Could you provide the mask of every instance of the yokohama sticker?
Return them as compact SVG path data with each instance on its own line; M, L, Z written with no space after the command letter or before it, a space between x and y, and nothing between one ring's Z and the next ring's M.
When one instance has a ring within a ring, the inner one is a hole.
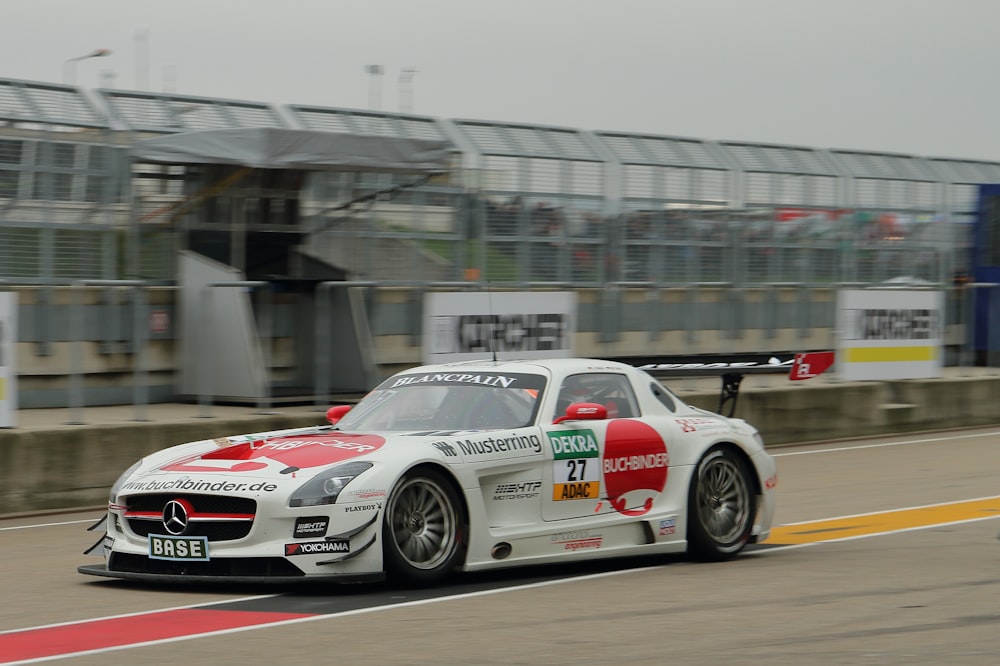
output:
M285 544L285 556L305 555L312 554L345 553L350 553L350 545L348 540L344 539L331 539L324 541L306 542Z
M664 490L668 475L669 458L666 446L659 434L651 426L638 421L621 419L611 421L608 426L602 464L606 495L615 510L625 515L636 516L646 514L652 507L654 497Z
M282 471L325 466L354 458L381 448L385 441L382 437L375 435L325 434L287 436L237 443L230 446L179 460L160 468L165 471L196 472L223 472L240 473L255 472L270 467L275 471Z

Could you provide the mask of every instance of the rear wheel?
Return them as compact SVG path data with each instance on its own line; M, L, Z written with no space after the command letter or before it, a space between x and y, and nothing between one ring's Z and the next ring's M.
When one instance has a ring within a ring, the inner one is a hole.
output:
M383 554L386 571L394 581L411 585L432 585L444 579L459 560L464 547L465 521L463 507L456 493L440 472L426 469L417 471L403 478L392 491L387 502L383 525Z
M708 452L699 463L689 491L688 544L690 554L697 559L712 561L724 560L734 556L747 544L750 538L756 511L756 499L747 464L733 451L727 448L717 448Z

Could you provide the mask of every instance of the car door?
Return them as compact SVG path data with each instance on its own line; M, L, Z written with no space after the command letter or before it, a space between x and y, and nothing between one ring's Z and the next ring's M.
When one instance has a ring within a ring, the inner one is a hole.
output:
M561 414L567 404L586 402L604 406L609 418L570 420L542 425L545 458L543 473L542 518L548 522L614 512L626 515L641 515L649 511L655 498L665 487L669 462L666 444L661 434L642 419L634 392L628 377L622 374L608 372L592 373L567 376L558 394L556 411Z
M587 420L583 421L570 421L543 427L546 460L542 474L543 478L542 503L543 519L547 521L560 520L592 515L600 511L604 495L602 491L601 457L609 420Z

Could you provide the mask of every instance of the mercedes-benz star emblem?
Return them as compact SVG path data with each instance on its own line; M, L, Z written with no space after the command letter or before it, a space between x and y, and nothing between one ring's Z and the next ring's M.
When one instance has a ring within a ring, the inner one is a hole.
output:
M187 528L189 523L189 515L192 509L191 505L185 500L175 499L170 501L165 505L162 516L163 525L167 532L173 535L183 535Z

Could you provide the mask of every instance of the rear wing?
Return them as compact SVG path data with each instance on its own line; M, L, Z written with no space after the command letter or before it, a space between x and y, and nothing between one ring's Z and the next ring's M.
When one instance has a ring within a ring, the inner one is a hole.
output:
M730 417L734 416L740 386L744 376L748 374L768 374L787 373L790 380L797 381L810 379L820 375L833 365L835 358L833 350L780 355L773 355L766 358L747 358L743 360L728 360L709 361L687 360L679 362L659 362L653 361L636 365L656 378L709 376L720 376L722 380L718 409L719 413Z

